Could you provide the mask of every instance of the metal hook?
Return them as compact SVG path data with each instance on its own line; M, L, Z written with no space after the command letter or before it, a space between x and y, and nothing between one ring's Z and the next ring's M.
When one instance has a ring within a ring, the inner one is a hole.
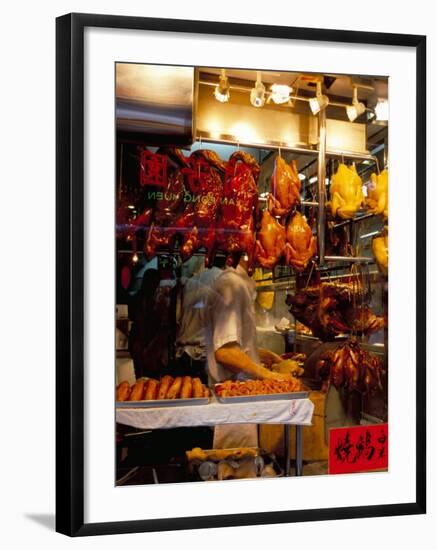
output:
M315 265L315 261L313 259L312 262L311 268L309 273L308 278L306 282L305 288L308 288L308 286L310 282L313 270L314 270Z

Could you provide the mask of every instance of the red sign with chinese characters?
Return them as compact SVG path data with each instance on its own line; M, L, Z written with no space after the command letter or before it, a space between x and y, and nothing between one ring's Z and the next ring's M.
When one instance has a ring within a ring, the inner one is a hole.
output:
M329 451L328 474L337 474L363 472L388 468L388 424L378 424L374 425L368 425L329 429Z
M152 153L147 150L142 150L140 157L140 185L145 186L149 185L161 187L165 187L167 183L167 157L163 155Z

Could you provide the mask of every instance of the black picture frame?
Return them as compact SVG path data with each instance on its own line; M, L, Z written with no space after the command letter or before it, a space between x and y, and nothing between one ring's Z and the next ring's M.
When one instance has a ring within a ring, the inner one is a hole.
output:
M56 530L70 536L77 536L250 525L418 514L426 512L426 286L426 36L227 23L88 14L68 14L56 19L56 194L56 278ZM84 186L84 27L97 27L256 37L398 46L415 48L417 61L416 132L416 188L417 192L416 221L416 343L416 501L405 503L320 509L172 518L85 524L84 519L84 367Z

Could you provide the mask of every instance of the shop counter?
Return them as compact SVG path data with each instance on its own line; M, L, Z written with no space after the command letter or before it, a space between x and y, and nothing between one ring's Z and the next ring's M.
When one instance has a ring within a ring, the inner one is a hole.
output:
M314 404L309 398L299 399L226 404L217 402L213 396L210 403L206 405L178 406L151 408L127 408L117 407L116 412L116 422L125 425L141 429L167 429L185 427L214 426L221 424L284 424L285 451L286 461L285 467L286 475L290 473L290 444L289 429L290 425L296 425L296 475L302 475L302 427L311 425L314 408Z

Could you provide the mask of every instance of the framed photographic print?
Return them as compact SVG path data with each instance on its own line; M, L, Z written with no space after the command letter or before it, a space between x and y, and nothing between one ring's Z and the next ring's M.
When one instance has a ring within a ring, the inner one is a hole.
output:
M69 13L57 21L57 530L71 536L215 527L425 513L425 225L425 94L426 38L421 36Z

